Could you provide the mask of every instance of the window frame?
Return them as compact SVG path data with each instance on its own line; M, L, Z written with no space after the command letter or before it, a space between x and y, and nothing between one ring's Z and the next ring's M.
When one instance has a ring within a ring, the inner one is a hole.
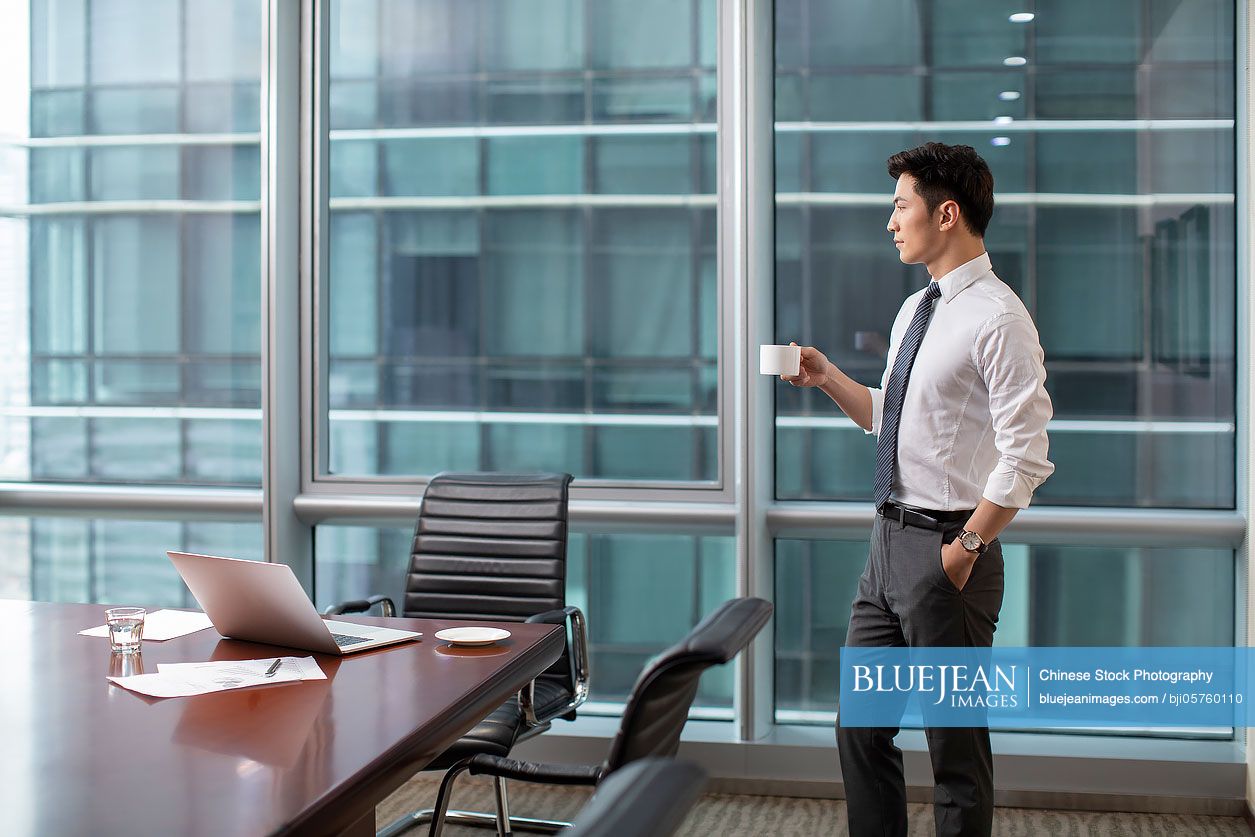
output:
M330 459L328 393L330 326L329 318L330 160L330 0L306 0L312 15L311 45L304 53L314 55L309 74L309 111L304 117L312 127L312 136L306 140L313 153L313 178L301 200L313 249L313 260L302 273L302 297L308 307L304 322L313 342L302 341L302 402L311 406L301 429L312 442L302 451L300 515L312 519L322 510L343 512L374 497L386 503L419 496L432 475L336 475L328 473ZM570 491L576 504L684 504L694 507L731 504L734 498L734 433L728 428L736 411L736 368L726 360L738 344L728 301L736 294L736 241L727 232L739 208L724 189L729 175L723 132L716 130L717 193L715 199L717 238L716 362L718 394L716 413L716 479L712 481L621 480L577 477ZM707 526L715 515L713 509L691 508L693 523ZM717 59L716 76L721 115L725 88ZM618 517L611 508L596 508L593 516Z

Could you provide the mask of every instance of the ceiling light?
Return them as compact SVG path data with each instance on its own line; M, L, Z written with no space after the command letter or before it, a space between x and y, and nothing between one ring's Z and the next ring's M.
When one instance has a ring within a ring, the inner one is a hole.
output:
M1004 59L1003 65L1013 67L1023 66L1027 64L1027 58L1020 56L1011 56Z
M1011 141L1009 137L1005 136L995 136L990 141L991 145L997 147L1004 147L1009 145Z
M1013 122L1013 117L1004 115L1002 115L994 118L993 122L996 124L1009 124Z
M1015 23L1025 23L1033 21L1035 17L1035 13L1025 12L1011 14L1008 21Z
M1003 101L1015 101L1021 99L1021 93L1017 91L1007 90L1008 91L1003 91L998 94L998 98Z

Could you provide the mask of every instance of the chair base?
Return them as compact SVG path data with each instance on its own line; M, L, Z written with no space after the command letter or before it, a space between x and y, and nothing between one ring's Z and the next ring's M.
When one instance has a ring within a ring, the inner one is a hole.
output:
M511 831L546 834L555 834L570 826L569 822L510 816ZM434 809L417 810L399 818L377 832L376 837L394 837L414 827L431 822ZM493 830L497 830L497 816L492 813L460 811L447 812L446 823Z

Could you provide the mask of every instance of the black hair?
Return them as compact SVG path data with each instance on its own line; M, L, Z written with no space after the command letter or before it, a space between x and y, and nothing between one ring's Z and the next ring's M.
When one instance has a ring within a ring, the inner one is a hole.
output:
M915 189L931 213L944 201L953 200L958 204L963 221L972 233L983 238L993 213L994 203L994 180L988 165L971 146L930 143L895 154L886 161L889 175L896 180L905 172L915 178Z

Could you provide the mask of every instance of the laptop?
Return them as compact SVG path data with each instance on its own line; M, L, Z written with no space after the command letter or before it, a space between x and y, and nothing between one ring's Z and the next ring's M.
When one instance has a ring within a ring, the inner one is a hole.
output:
M322 619L289 567L282 564L169 551L167 555L214 626L224 637L283 646L329 654L343 655L418 638L422 633Z

